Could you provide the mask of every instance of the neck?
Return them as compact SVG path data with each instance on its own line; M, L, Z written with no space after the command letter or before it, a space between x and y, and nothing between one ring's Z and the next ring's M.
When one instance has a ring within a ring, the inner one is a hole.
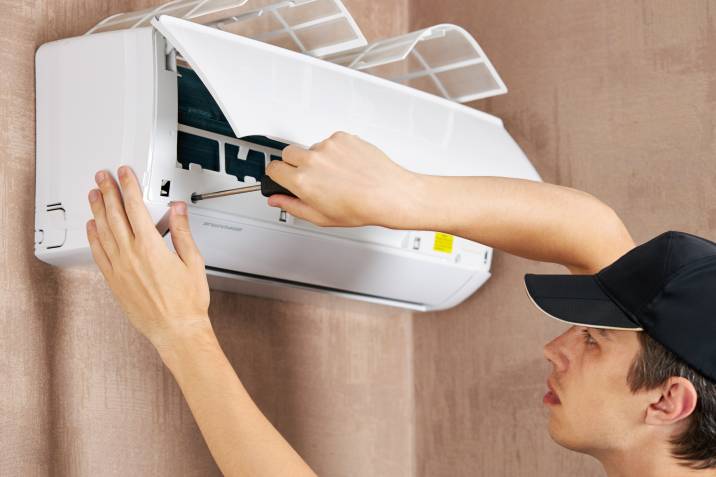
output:
M672 457L668 448L664 447L650 449L644 448L626 451L612 451L595 456L603 466L608 477L622 477L637 476L644 477L716 477L716 469L694 470L679 464L677 460Z

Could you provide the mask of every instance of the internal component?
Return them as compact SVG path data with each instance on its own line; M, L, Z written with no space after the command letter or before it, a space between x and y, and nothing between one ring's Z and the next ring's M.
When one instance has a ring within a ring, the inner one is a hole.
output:
M262 180L268 160L280 159L282 150L288 144L262 136L247 136L240 139L236 137L227 119L214 99L195 72L189 68L178 67L178 119L177 162L183 169L189 169L191 164L196 164L206 171L212 171L232 175L242 182Z

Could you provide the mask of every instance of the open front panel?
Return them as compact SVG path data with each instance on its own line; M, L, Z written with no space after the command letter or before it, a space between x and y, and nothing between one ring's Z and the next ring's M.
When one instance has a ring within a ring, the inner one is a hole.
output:
M165 84L168 90L176 91L176 116L177 126L176 155L155 156L151 171L151 184L159 183L159 187L150 187L150 199L157 201L180 200L189 201L193 192L208 192L244 186L262 180L267 162L279 158L287 142L258 135L237 138L224 114L195 71L179 66L177 73L165 76L172 81ZM267 205L266 199L257 192L206 200L192 204L193 213L211 215L217 220L222 218L231 222L241 221L246 226L253 224L260 227L276 227L280 230L330 237L332 239L348 239L356 243L419 255L430 262L449 264L460 262L466 269L489 268L487 248L456 237L449 249L435 248L434 243L439 238L432 232L416 232L387 229L380 227L340 228L319 228L308 222L295 218ZM294 269L287 267L287 273Z
M177 122L176 163L170 158L162 162L156 157L152 176L161 175L160 188L153 192L155 200L190 200L191 194L234 188L262 181L266 164L271 160L279 159L286 142L257 135L237 138L223 113L196 73L190 69L179 67L176 80L177 100ZM341 228L319 228L307 222L290 216L266 205L266 199L257 192L206 200L192 204L192 210L220 212L228 217L241 217L273 225L372 244L419 253L442 262L462 261L467 266L486 267L488 258L482 247L456 237L454 247L449 250L437 250L432 246L436 236L431 232L416 232L392 230L379 227Z
M169 15L252 38L295 51L319 57L366 46L365 38L350 14L340 0L173 0L154 8L114 15L105 19L90 30L87 34L148 26L152 18L159 15Z
M396 37L375 42L358 51L326 57L327 61L359 70L425 91L458 102L466 102L506 93L507 89L489 60L472 36L467 31L455 25L442 24Z
M163 15L152 23L189 63L218 105L237 136L263 135L298 144L308 145L320 142L337 130L349 131L378 146L392 159L407 168L422 173L446 175L490 175L539 179L535 170L504 128L498 118L397 83L250 39Z
M171 79L178 90L178 137L174 144L176 153L170 158L155 157L149 177L149 199L189 200L191 194L229 189L260 180L266 163L274 156L279 156L284 144L292 143L306 146L321 141L337 130L349 131L380 147L391 159L416 172L444 175L492 175L540 179L534 170L497 118L443 99L376 77L250 39L163 15L153 23L170 44L185 58L192 68L172 72ZM474 243L455 238L454 248L448 252L434 248L435 234L420 236L413 232L389 230L377 227L347 228L319 228L267 206L266 199L256 192L196 202L191 209L209 211L231 220L237 218L339 238L343 238L420 253L439 261L458 262L466 267L481 263L485 249L467 250Z

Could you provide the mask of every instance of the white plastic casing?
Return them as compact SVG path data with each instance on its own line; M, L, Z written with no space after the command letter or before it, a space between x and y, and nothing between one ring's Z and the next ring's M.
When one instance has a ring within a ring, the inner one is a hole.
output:
M450 251L435 246L435 232L398 231L377 227L321 228L289 216L281 222L279 210L269 207L260 194L244 194L190 204L190 194L241 186L241 182L224 170L224 143L242 143L237 139L204 132L221 146L221 171L209 171L193 165L187 170L177 165L177 74L166 59L173 46L197 73L223 111L237 137L260 135L300 145L312 145L338 130L349 131L380 147L394 160L412 171L440 175L495 175L540 180L538 175L498 118L430 94L322 60L184 20L163 16L153 22L154 27L112 31L43 44L36 55L37 121L36 256L60 267L92 262L84 227L91 215L86 194L94 186L93 175L99 169L114 171L121 164L129 164L141 180L147 209L158 224L172 200L187 200L192 231L204 257L211 288L289 299L301 299L307 292L318 291L418 310L444 309L458 304L473 293L490 276L491 248L455 236ZM162 197L162 182L171 181L170 194ZM257 146L257 150L272 153L271 149Z

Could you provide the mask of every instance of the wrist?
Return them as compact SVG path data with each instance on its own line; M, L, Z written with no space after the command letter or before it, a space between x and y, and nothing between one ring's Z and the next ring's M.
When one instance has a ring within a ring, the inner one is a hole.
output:
M165 364L171 369L174 364L180 361L185 357L196 353L201 350L212 349L219 346L208 315L182 319L179 324L175 324L155 334L149 338Z
M426 209L426 205L429 205L429 195L430 189L428 184L430 176L405 170L405 173L396 190L392 191L391 195L397 200L389 210L388 223L383 226L396 229L419 230L423 227L424 217Z

